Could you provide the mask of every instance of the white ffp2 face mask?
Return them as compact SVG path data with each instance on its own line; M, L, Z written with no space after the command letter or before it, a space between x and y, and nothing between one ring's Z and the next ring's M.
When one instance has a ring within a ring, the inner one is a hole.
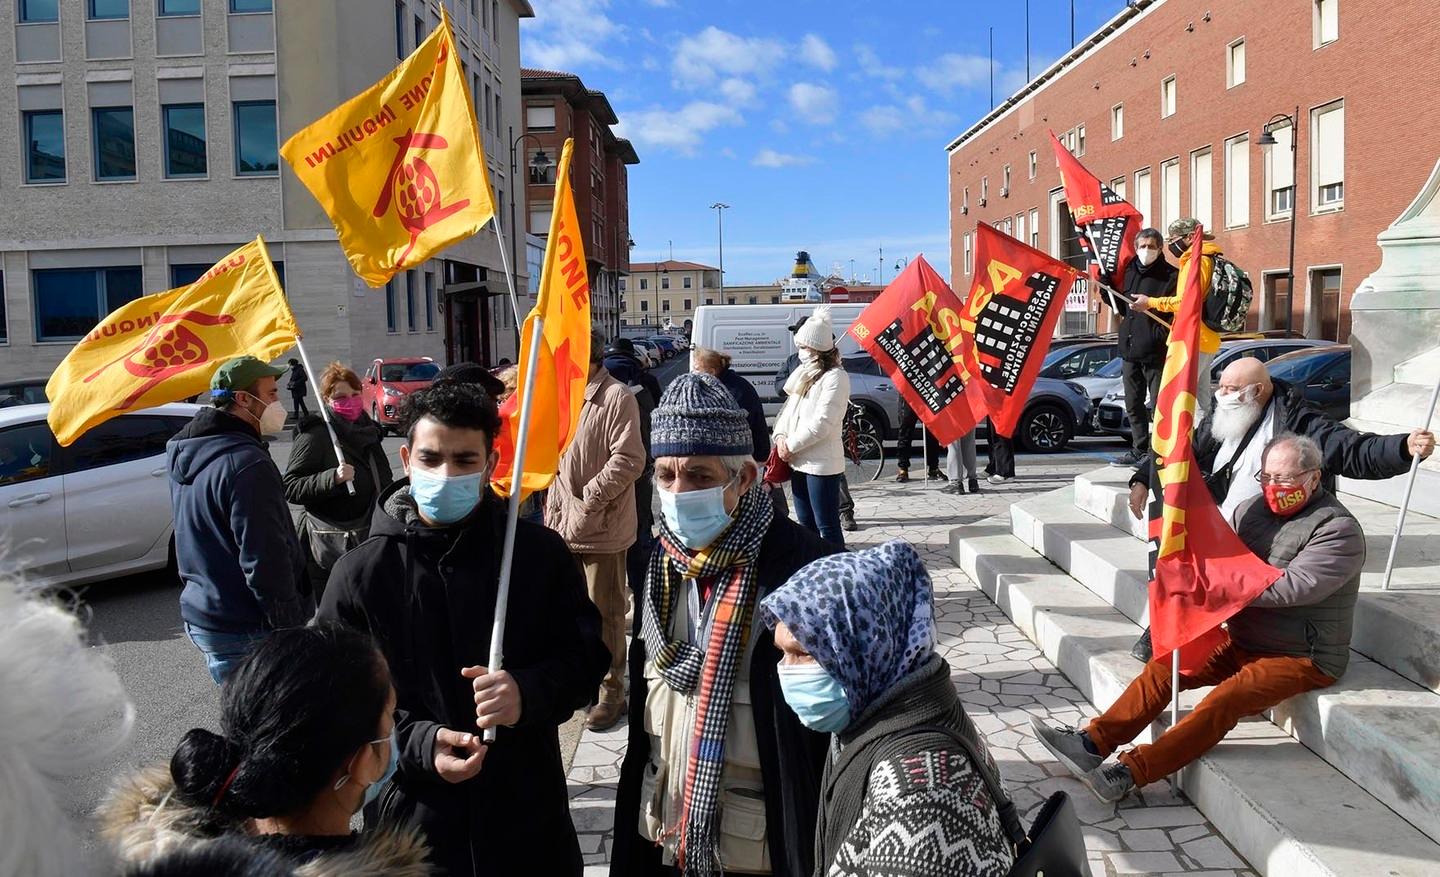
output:
M1137 249L1137 257L1143 266L1148 266L1152 264L1158 259L1159 251L1155 249Z

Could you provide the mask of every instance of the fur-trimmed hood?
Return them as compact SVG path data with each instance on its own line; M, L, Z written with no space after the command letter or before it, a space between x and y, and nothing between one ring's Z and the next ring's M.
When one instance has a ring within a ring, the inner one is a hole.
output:
M167 765L153 765L118 780L97 812L102 835L124 866L142 865L170 853L211 842L223 836L244 838L248 836L243 823L226 823L204 809L183 804L173 793L175 787ZM428 859L428 845L415 830L387 829L358 836L356 844L348 849L325 852L292 871L296 877L428 877L433 871Z

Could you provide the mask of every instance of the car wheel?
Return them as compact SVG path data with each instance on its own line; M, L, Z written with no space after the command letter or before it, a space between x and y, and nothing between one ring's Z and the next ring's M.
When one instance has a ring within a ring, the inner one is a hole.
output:
M1074 434L1074 427L1068 414L1057 404L1043 403L1028 408L1021 417L1017 430L1017 437L1024 448L1033 452L1059 452L1067 446Z

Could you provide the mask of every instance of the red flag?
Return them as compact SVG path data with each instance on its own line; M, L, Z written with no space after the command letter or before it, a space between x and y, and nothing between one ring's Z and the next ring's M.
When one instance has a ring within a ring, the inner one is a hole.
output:
M1202 295L1199 270L1191 272L1169 338L1162 380L1156 403L1152 440L1163 501L1154 581L1149 590L1150 624L1155 655L1167 655L1179 648L1181 669L1197 669L1225 636L1218 626L1248 604L1278 578L1282 572L1256 557L1225 521L1205 483L1193 449ZM1204 231L1197 228L1192 244L1192 260L1198 260Z
M1092 174L1061 144L1052 131L1050 134L1058 163L1069 209L1083 246L1088 251L1091 261L1091 275L1117 290L1122 287L1126 268L1135 256L1135 237L1141 229L1143 220L1140 212Z

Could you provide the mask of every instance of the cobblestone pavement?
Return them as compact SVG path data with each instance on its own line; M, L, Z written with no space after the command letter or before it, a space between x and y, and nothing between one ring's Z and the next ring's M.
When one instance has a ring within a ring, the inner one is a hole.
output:
M853 547L865 547L900 537L913 543L925 558L935 584L939 648L955 670L955 682L969 714L983 732L1010 790L1028 825L1044 800L1056 790L1068 791L1084 824L1094 877L1125 874L1254 875L1242 858L1190 803L1173 795L1166 782L1154 783L1117 805L1104 805L1054 761L1033 736L1028 723L1032 714L1060 724L1080 725L1096 711L949 558L949 534L952 528L1003 513L1011 502L1066 485L1074 475L1103 463L1099 458L1074 454L1054 457L1020 456L1017 478L999 487L983 484L979 497L942 495L935 483L915 482L899 485L884 481L854 488L860 531L846 535ZM584 732L568 776L572 813L587 862L586 876L607 874L616 782L628 732L624 723L605 733Z

